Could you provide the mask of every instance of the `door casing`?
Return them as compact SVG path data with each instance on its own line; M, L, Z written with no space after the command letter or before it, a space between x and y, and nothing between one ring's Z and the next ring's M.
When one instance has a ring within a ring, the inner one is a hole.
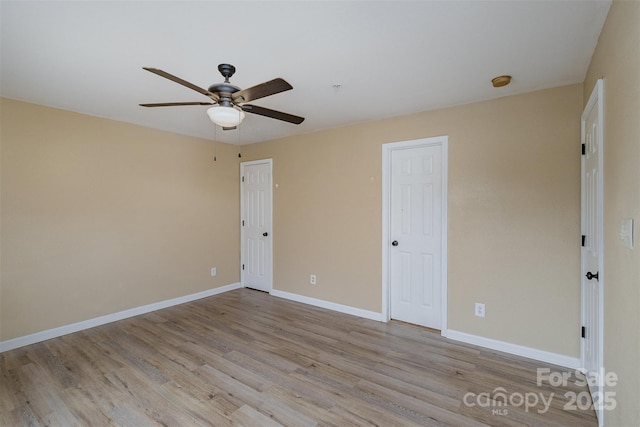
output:
M587 229L586 180L585 155L581 156L581 221L582 235L586 235L586 240L597 239L598 274L597 287L597 310L595 319L589 319L588 315L593 313L588 307L589 301L587 294L587 287L592 284L585 277L587 266L587 248L581 246L581 325L586 328L586 333L589 337L594 332L590 330L595 320L597 324L595 351L597 360L587 360L586 338L581 339L581 365L584 372L596 376L597 384L589 387L592 395L602 397L604 389L601 383L604 376L604 284L604 196L603 175L604 159L604 144L603 79L598 79L584 110L581 120L581 144L586 144L587 120L592 111L596 108L597 118L596 132L598 161L598 176L596 184L597 198L597 215L595 227L596 236L589 236ZM599 425L603 425L603 415L602 399L598 399L601 404L596 409ZM597 362L596 372L592 372L588 368L593 362Z
M447 326L447 243L448 239L447 228L447 218L448 158L448 136L433 137L382 144L382 306L382 320L388 322L391 318L390 299L390 270L391 254L389 249L391 245L390 226L391 210L391 152L394 150L437 145L442 146L442 210L441 267L441 335L446 337Z
M265 224L265 228L269 235L267 242L267 249L270 255L269 258L271 264L268 268L269 274L267 278L269 285L269 294L273 289L273 190L272 186L273 176L273 163L271 158L259 160L249 161L240 163L240 212L241 248L241 256L240 273L242 286L246 287L245 278L245 272L242 267L245 263L245 255L246 251L245 242L245 228L243 224L245 212L244 190L244 184L243 177L245 174L245 168L252 165L267 164L269 168L270 184L268 196L269 200L268 224Z

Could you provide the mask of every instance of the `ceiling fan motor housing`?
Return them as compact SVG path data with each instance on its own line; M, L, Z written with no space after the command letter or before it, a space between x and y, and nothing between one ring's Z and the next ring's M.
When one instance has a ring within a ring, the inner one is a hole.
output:
M221 98L227 97L230 98L232 94L240 90L240 88L225 82L226 83L219 83L211 85L208 89L210 92L219 94Z
M236 86L230 84L229 79L235 73L236 69L233 65L229 64L219 64L218 69L219 71L225 79L224 83L219 83L211 85L208 90L210 92L218 94L220 97L219 105L224 106L231 106L234 104L232 100L232 94L240 90L240 88Z

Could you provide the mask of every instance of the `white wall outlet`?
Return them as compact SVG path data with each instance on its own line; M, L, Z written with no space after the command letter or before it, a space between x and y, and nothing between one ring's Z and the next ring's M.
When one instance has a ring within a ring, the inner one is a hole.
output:
M475 303L475 316L484 318L485 316L485 304L483 303Z
M312 285L316 285L317 281L317 279L316 275L312 275L314 274L310 275L310 284Z
M212 267L210 271L210 274L212 277L217 275L217 269L216 267Z

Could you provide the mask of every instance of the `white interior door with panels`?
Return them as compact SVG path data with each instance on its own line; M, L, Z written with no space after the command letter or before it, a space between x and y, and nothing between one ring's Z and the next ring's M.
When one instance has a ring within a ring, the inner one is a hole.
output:
M603 376L604 327L604 296L603 287L604 283L603 270L604 253L603 236L603 80L598 80L582 115L581 126L582 159L581 164L581 221L582 237L581 260L581 317L582 322L581 361L586 374L596 380L590 382L590 388L600 425L603 423L603 385L601 380Z
M267 292L271 292L272 286L273 257L272 238L272 163L271 159L241 163L241 281L243 286Z
M430 138L383 145L383 318L395 319L436 329L446 330L446 171L447 137Z

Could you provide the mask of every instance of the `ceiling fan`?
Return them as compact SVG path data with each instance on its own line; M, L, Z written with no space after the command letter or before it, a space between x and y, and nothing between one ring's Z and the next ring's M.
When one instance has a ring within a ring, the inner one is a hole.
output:
M204 89L160 69L145 67L143 69L173 81L202 94L210 98L212 102L180 102L141 104L139 105L145 107L186 106L193 105L214 105L206 111L211 120L226 130L234 129L241 123L245 116L245 112L251 113L295 124L303 123L304 118L283 112L245 103L292 89L294 88L282 78L277 78L246 89L242 89L229 83L229 79L236 71L235 66L228 64L219 64L218 69L224 78L224 82L211 85L208 89Z

